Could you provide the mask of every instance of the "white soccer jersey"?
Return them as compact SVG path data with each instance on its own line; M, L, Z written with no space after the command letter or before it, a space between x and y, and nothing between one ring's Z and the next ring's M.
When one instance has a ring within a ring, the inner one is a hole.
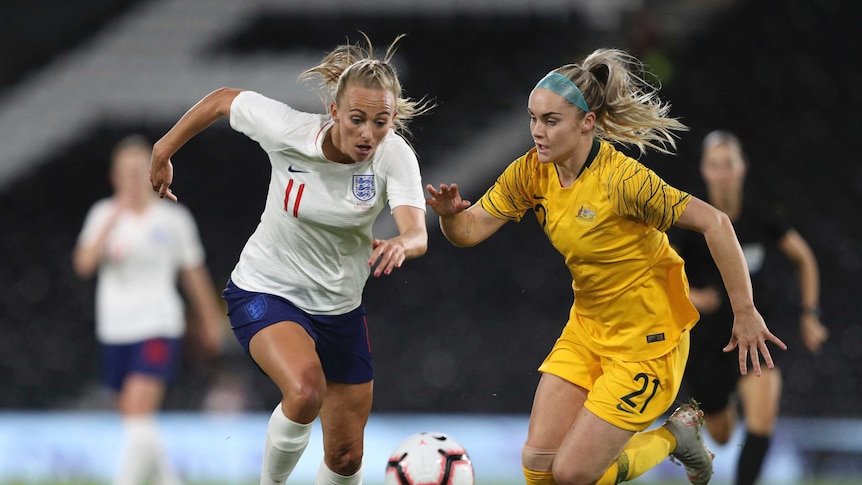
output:
M186 208L170 201L160 200L152 204L142 215L129 212L121 214L109 234L99 266L96 293L96 332L99 342L113 344L129 343L156 337L180 337L185 331L184 305L177 287L177 278L179 269L195 266L204 262L204 253L193 218ZM98 202L90 209L78 240L84 242L97 236L114 209L114 200L105 199Z
M425 204L418 162L415 154L403 138L391 131L379 145L371 159L354 164L341 164L327 160L321 150L325 134L333 125L330 115L304 113L254 92L244 91L233 100L230 112L230 125L259 143L269 156L272 169L266 204L259 225L246 244L231 277L234 283L244 290L278 295L287 299L308 313L331 315L347 313L361 305L363 286L370 273L367 262L372 252L372 228L374 221L387 202L393 208L404 204L424 210Z

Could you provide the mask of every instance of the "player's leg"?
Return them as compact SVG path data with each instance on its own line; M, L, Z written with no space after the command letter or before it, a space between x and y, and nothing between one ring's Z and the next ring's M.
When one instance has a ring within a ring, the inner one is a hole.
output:
M573 331L573 324L569 323L564 328L553 348L539 368L541 375L534 398L528 429L527 439L522 449L522 467L527 485L555 485L553 472L555 459L560 446L579 413L595 380L601 375L600 357L582 345Z
M151 474L158 485L173 485L182 483L163 446L156 416L162 406L168 383L172 378L177 355L179 351L179 339L159 339L146 340L140 343L115 347L123 348L128 360L127 374L123 377L118 391L116 403L123 420L125 443L125 449L117 475L116 484L143 484Z
M361 470L364 441L364 430L371 411L373 388L373 381L357 384L344 384L330 381L326 397L320 415L324 444L324 459L320 466L315 485L357 485L361 483L362 474Z
M602 365L604 373L597 381L584 406L597 419L618 430L604 429L596 424L592 426L594 432L602 432L610 439L621 439L623 430L633 434L596 483L612 485L637 478L671 455L682 462L692 483L706 483L712 475L712 455L703 443L701 435L702 414L688 403L676 410L663 426L648 431L644 431L673 404L679 390L689 351L689 334L684 332L677 348L658 358L649 361L633 362L604 359ZM607 448L609 454L614 450Z
M251 356L255 362L273 381L282 393L282 400L274 410L269 420L265 443L261 485L272 485L283 484L292 471L306 447L310 437L312 423L320 411L326 392L326 382L313 340L303 326L291 321L282 321L262 328L251 337L248 347Z
M628 456L622 452L635 432L617 427L605 421L586 408L582 407L567 433L558 450L553 469L556 484L565 485L615 484L626 480L629 469ZM670 450L668 446L659 460L665 459Z
M327 393L320 414L324 445L324 459L320 465L315 485L359 485L362 481L362 463L364 440L364 430L371 410L373 389L373 361L364 305L354 310L344 315L315 317L318 344L317 351L320 356L328 386Z
M318 415L326 390L326 382L320 361L315 348L316 344L309 316L287 300L271 295L245 291L229 281L223 295L228 307L228 314L232 328L239 342L259 368L273 381L282 393L282 401L274 408L269 421L264 445L263 464L260 484L265 485L283 484L292 471L306 447L310 437L312 422Z
M541 377L535 394L529 422L527 438L522 451L522 465L527 485L552 485L556 483L553 476L553 467L557 451L586 399L587 390L549 373L543 373Z
M768 450L779 412L780 399L782 386L782 376L778 368L764 370L761 376L748 375L743 377L739 383L739 392L745 419L746 434L737 466L736 479L736 485L750 485L754 484L759 475Z

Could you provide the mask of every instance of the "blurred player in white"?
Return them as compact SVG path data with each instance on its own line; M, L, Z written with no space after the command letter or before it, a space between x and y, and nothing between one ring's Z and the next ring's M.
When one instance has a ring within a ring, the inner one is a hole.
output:
M163 197L175 198L170 188L174 171L170 159L190 138L222 117L228 117L231 127L259 143L269 157L272 171L265 207L258 226L246 244L224 292L232 327L239 341L258 367L279 387L283 397L271 415L265 443L261 484L280 484L286 481L307 445L313 420L320 416L325 452L315 484L361 484L364 429L372 407L373 361L362 295L367 276L389 274L406 260L423 255L426 249L425 203L417 157L402 135L409 120L429 108L428 104L403 98L400 83L390 61L397 38L381 61L372 57L371 46L341 45L327 55L319 65L306 71L300 78L317 78L332 101L327 114L307 114L251 91L223 87L204 97L155 145L151 170L152 187ZM400 234L389 239L373 238L372 224L388 202Z
M223 320L209 273L204 263L204 253L192 215L185 207L160 201L149 188L148 174L151 146L142 136L133 135L120 141L113 151L110 179L114 189L114 196L96 202L87 215L73 255L74 269L81 278L88 278L98 273L96 293L96 334L101 345L103 382L116 393L116 405L123 418L125 437L123 456L114 483L120 485L144 484L151 476L157 484L171 485L181 483L162 446L156 418L174 374L186 325L183 300L176 286L177 277L201 327L196 333L208 354L216 353L220 347Z

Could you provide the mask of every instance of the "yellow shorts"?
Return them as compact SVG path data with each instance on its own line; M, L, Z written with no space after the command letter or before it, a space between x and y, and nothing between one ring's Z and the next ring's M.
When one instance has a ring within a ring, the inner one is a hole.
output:
M600 418L620 428L637 432L647 428L672 406L679 390L689 352L689 332L683 332L678 346L666 354L653 360L631 362L603 357L596 354L579 342L567 326L549 354L539 368L540 372L552 374L586 389L588 393L584 406Z

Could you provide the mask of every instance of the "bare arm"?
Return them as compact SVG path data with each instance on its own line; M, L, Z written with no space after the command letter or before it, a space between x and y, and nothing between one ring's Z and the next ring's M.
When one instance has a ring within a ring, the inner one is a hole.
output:
M376 239L372 241L373 251L369 261L369 266L376 266L374 270L374 277L383 274L390 274L393 269L400 267L405 260L416 258L426 254L428 238L424 211L418 208L409 206L398 206L393 209L393 216L399 231L399 235L386 240Z
M727 215L694 196L676 223L679 227L703 233L711 254L720 272L731 303L734 319L730 341L723 351L728 352L738 347L740 372L747 375L747 362L749 355L756 375L761 375L759 354L762 354L769 368L775 366L765 342L769 340L782 349L786 349L786 345L769 331L762 317L754 306L752 287L747 265L731 222Z
M816 259L808 244L797 231L790 229L779 242L779 248L796 267L798 275L801 295L802 311L800 318L800 329L804 344L813 353L819 352L821 345L828 337L828 330L822 324L817 310L819 306L819 271Z
M205 350L211 354L217 353L221 347L222 335L224 328L224 320L221 315L221 310L216 299L216 293L208 270L203 263L195 266L182 269L180 273L180 284L185 294L190 301L191 308L196 318L191 319L200 326L194 330Z
M121 202L115 200L115 208L96 236L87 242L78 242L74 248L72 261L74 270L77 276L82 279L88 279L94 275L102 258L105 245L108 235L116 222L123 209Z
M479 205L470 205L469 201L461 199L457 184L452 184L448 186L441 184L439 190L430 185L426 187L430 195L426 201L438 215L441 229L445 237L454 245L460 247L468 247L473 246L485 240L502 227L508 221L493 216Z
M187 142L194 136L221 118L229 116L231 103L242 90L233 88L219 88L206 96L188 110L172 128L159 140L154 144L150 176L153 189L159 192L161 198L167 197L175 201L176 197L169 188L173 177L173 167L170 158Z

